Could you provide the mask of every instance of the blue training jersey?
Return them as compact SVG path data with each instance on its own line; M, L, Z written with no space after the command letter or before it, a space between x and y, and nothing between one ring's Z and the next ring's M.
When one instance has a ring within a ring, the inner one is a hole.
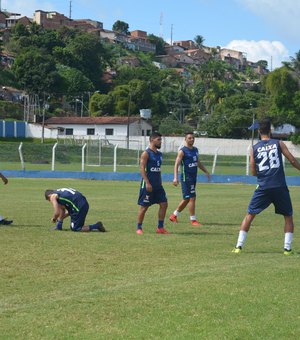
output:
M179 150L183 150L184 155L181 162L181 177L183 181L186 181L187 179L191 180L195 180L197 176L198 166L199 153L197 148L195 146L191 149L185 146L184 146Z
M145 151L148 153L149 157L146 166L145 170L148 178L153 188L158 188L162 186L161 172L162 158L162 154L159 150L155 152L149 148L148 147ZM145 185L145 183L143 179L141 185L143 188Z
M58 196L57 200L59 204L64 205L69 213L74 211L78 212L82 206L86 201L86 198L79 192L74 189L70 188L62 188L55 190L55 192Z
M256 166L257 176L257 180L258 184L261 189L273 188L278 187L282 187L286 186L285 174L282 159L282 153L279 140L270 139L268 140L262 140L253 146L253 153Z

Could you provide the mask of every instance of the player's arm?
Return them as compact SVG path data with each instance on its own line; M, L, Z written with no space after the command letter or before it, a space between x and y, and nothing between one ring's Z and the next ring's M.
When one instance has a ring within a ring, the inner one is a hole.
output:
M176 186L177 186L179 182L178 179L178 172L179 166L181 162L184 155L184 152L181 150L179 150L175 161L174 168L174 174L173 185Z
M6 184L8 183L8 179L1 173L0 172L0 177L5 185Z
M49 200L51 203L53 207L54 211L53 216L51 220L52 222L56 222L58 220L62 221L64 218L65 213L65 209L59 204L57 200L58 196L57 194L52 194L49 198Z
M283 155L288 159L292 166L299 170L300 170L300 164L297 160L291 153L285 144L281 141L280 140L280 144L281 150Z
M141 156L140 161L140 172L142 177L144 181L146 186L146 190L149 192L152 192L152 186L150 182L146 173L146 168L149 157L148 152L144 151Z
M203 165L199 159L198 162L198 168L202 170L206 175L208 179L209 182L211 180L211 176L210 174L204 165L204 163Z
M251 148L250 153L250 170L253 176L257 176L256 164L254 159L253 148Z

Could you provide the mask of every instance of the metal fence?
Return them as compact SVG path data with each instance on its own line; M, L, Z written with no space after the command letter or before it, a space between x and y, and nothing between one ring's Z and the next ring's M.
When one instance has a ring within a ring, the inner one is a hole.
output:
M139 172L139 161L141 153L144 148L140 141L131 140L130 145L135 147L131 149L127 149L122 140L113 140L99 139L99 140L75 142L70 140L53 143L32 143L0 142L0 148L1 170L36 170L59 171L106 172ZM231 156L218 154L218 147L209 154L200 154L200 160L206 166L210 173L220 175L232 174L233 175L249 175L249 148L244 155L236 156ZM173 173L175 159L178 152L163 152L163 162L162 169L163 173ZM299 175L297 170L292 167L289 162L285 162L286 175L291 176Z

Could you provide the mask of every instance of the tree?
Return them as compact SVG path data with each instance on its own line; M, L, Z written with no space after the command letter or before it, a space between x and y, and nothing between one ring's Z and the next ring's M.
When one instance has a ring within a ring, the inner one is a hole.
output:
M205 40L202 35L197 35L194 39L195 42L199 48L203 48L203 44Z
M300 77L300 49L295 55L295 57L290 57L291 61L289 62L283 62L284 66L290 70L292 70L296 74L299 79Z
M36 48L31 48L22 53L17 56L13 65L12 70L17 80L23 88L30 94L55 93L61 79L56 69L55 63L53 59L50 55L46 54L41 50Z
M53 54L57 63L60 63L70 67L75 68L79 70L88 78L92 81L95 88L99 88L101 84L101 78L103 69L106 63L105 60L107 57L105 54L102 43L98 37L92 34L80 32L73 38L68 39L66 43L66 47L56 47Z
M90 107L89 105L90 111L92 116L97 116L109 114L109 115L113 113L113 107L114 103L113 98L111 95L102 94L97 92L92 95L92 96L90 100Z
M165 41L160 37L158 37L152 34L149 34L147 37L150 43L154 44L156 47L156 55L161 55L165 54Z
M118 20L113 24L112 29L112 30L123 34L127 35L131 34L129 32L129 25L126 23L122 21Z
M93 84L90 79L85 76L80 70L66 66L62 65L58 65L57 68L59 74L62 80L59 92L66 95L70 97L81 95L84 93L95 91L94 90Z

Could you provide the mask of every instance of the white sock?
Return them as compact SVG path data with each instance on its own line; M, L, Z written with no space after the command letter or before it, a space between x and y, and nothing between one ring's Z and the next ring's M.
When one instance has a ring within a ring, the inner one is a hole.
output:
M243 245L247 237L247 232L242 230L240 230L238 238L236 247L243 247Z
M196 216L194 215L192 216L190 216L190 220L192 221L196 220Z
M284 249L291 250L291 246L293 238L293 233L289 232L287 232L286 234L285 232L284 243Z
M173 214L176 216L179 216L180 212L177 210L175 210Z

